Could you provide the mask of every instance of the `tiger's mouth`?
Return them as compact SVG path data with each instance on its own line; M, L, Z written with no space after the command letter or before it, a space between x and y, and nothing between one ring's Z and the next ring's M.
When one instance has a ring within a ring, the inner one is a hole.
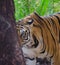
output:
M36 58L32 58L26 57L25 58L30 60L34 60Z

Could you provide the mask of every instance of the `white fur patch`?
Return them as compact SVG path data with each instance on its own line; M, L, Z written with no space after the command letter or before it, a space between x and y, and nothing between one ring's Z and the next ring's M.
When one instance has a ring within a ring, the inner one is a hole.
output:
M36 57L36 54L34 53L32 49L28 49L27 47L22 47L22 49L24 57L28 57L31 58L31 59Z

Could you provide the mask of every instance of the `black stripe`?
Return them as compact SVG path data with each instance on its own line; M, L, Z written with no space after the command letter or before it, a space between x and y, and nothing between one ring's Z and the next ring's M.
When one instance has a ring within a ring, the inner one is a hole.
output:
M58 21L60 25L60 18L58 16L54 15L58 20Z
M53 22L55 22L53 18L49 18L51 19L51 22L54 28L56 28L56 33L57 31L56 23Z
M50 18L53 26L54 24L55 26L57 25L53 22L55 22L54 19Z
M54 15L58 20L59 24L60 27L60 18L58 16ZM59 31L59 44L60 42L60 29ZM60 14L60 13L59 12L59 14Z
M44 17L46 21L47 21L50 26L51 26L50 21L49 23L49 18L46 18Z
M35 43L35 44L31 46L36 48L38 46L39 42L34 34L32 36Z

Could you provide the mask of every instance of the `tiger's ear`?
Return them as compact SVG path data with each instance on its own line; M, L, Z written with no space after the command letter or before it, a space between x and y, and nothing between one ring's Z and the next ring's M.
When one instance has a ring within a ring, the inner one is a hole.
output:
M31 25L33 23L33 19L29 19L31 20L28 20L27 24Z

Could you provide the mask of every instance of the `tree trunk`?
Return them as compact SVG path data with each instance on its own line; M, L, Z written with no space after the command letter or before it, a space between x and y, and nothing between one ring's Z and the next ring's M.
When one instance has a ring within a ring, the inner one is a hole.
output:
M15 22L14 14L15 12L14 4L13 0L0 0L0 65L25 65L25 63L22 51L19 45L20 42L18 41L20 41L18 36L17 33L15 25L16 25Z

